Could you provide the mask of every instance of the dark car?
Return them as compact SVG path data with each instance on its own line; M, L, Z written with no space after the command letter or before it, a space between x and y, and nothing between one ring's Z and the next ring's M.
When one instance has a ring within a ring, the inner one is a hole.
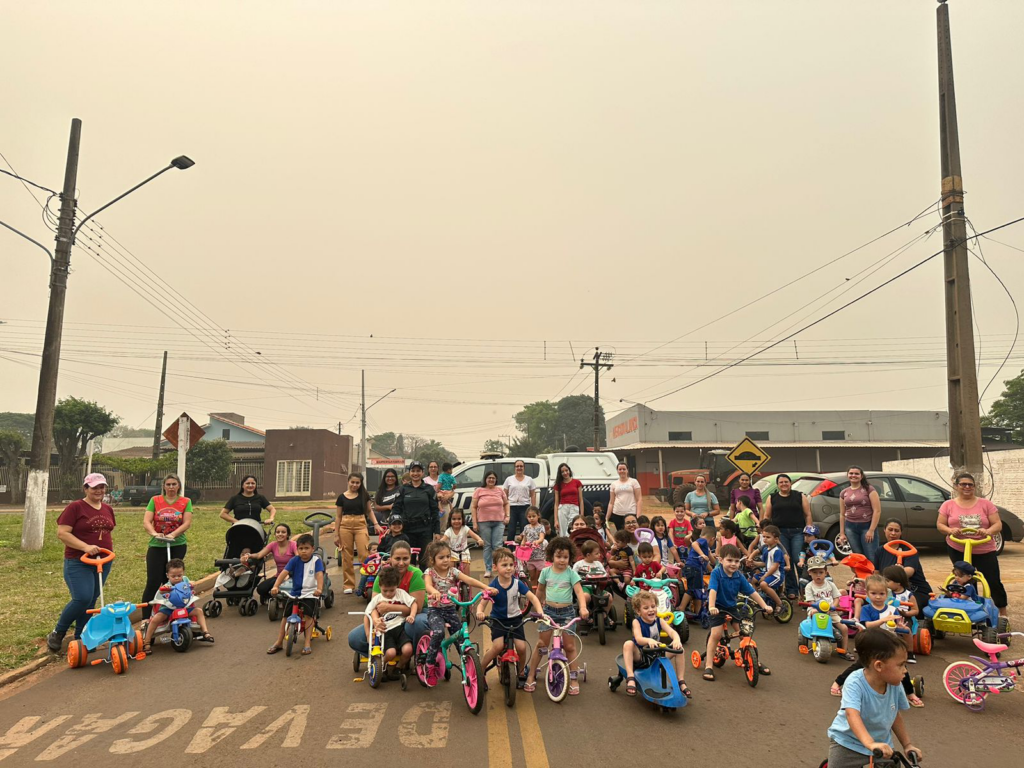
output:
M162 480L154 479L148 486L138 485L126 486L123 491L122 502L137 506L147 505L154 496L160 495L162 488ZM194 504L198 502L201 496L201 490L186 486L182 495L190 499Z
M867 471L867 476L872 487L878 492L881 503L880 529L889 518L899 519L903 526L905 539L917 545L942 545L945 537L935 528L940 505L950 498L950 491L926 479L906 474ZM813 521L821 528L825 538L835 542L839 532L839 495L849 484L845 471L818 475L806 475L793 483L793 488L809 496ZM998 507L1003 524L1002 532L994 537L999 551L1003 549L1006 540L1019 541L1024 540L1024 524L1019 517L1003 507ZM837 547L842 554L850 554L849 546L845 543L841 548ZM879 541L884 540L879 529Z

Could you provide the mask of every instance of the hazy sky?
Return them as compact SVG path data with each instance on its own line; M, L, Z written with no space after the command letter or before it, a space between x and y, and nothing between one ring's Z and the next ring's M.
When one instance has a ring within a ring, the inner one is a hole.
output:
M600 392L609 414L627 397L662 409L945 408L941 258L758 359L682 392L651 400L717 369L703 360L730 362L824 314L942 247L940 233L898 250L939 222L934 213L746 309L736 309L911 218L936 200L939 192L935 4L929 0L870 2L752 1L373 2L7 3L0 13L0 151L23 176L59 190L71 117L81 117L80 207L93 210L184 152L196 167L168 173L98 217L103 226L73 251L59 394L94 398L133 426L152 426L162 349L170 350L167 412L237 411L259 428L338 425L358 437L359 370L366 368L368 399L399 389L370 412L370 432L392 430L434 437L470 459L490 436L514 435L511 417L524 403L592 390L593 378L577 362L597 346L617 354ZM1020 193L1024 5L1008 0L953 0L951 7L967 212L980 231L1024 214ZM47 299L48 262L40 250L1 229L0 410L33 410ZM984 387L1008 349L1016 323L1008 299L981 263L972 259ZM0 218L53 246L38 205L16 180L0 175ZM1023 254L986 239L983 253L1016 297L1024 293ZM993 236L1024 249L1024 224ZM1017 373L1024 355L1017 351L999 380Z

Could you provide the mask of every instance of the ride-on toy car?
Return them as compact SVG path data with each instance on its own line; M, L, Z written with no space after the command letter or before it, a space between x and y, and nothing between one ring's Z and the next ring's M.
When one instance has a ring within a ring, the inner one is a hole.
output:
M932 647L932 638L931 627L923 619L916 622L917 626L916 630L913 634L913 652L921 655L930 655ZM884 543L883 549L896 557L898 565L903 567L903 558L918 555L918 550L913 545L903 540L895 540Z
M835 627L832 620L831 613L832 607L827 600L823 600L816 604L805 602L798 603L802 607L813 607L818 610L806 618L800 623L798 631L798 645L801 653L811 655L820 663L827 663L831 658L836 648L837 639L836 635L837 631L846 631L841 627Z
M127 671L129 658L139 660L144 658L142 633L132 627L130 616L138 608L145 607L147 603L135 604L124 600L108 605L104 604L102 566L116 558L114 552L100 548L98 557L82 556L80 561L97 568L98 575L100 607L88 610L92 616L87 623L80 639L72 640L67 649L68 665L74 669L89 664L88 655L107 642L107 654L92 661L92 666L109 662L116 675Z
M924 610L925 623L933 638L940 639L947 634L959 634L979 637L984 643L993 644L998 643L998 636L1008 631L1008 620L1000 615L991 597L989 586L981 571L977 571L975 577L977 581L977 601L957 592L954 574L948 575L943 588L945 595L933 597ZM973 547L990 541L991 537L986 535L976 538L950 537L953 541L964 546L964 560L970 564ZM977 534L977 531L965 529L964 533Z
M156 629L152 642L170 643L177 652L187 652L191 646L194 638L201 632L199 625L191 619L189 615L198 599L194 594L190 584L184 581L172 586L162 585L151 604L155 607L164 607L172 611L167 622Z
M685 649L676 650L662 643L658 648L644 647L640 648L641 658L634 666L634 675L638 692L647 700L659 707L660 711L669 712L687 705L688 701L680 689L675 668L671 662L666 658L666 654L684 653ZM618 671L617 676L608 678L609 689L614 693L625 679L626 671L623 655L619 654L616 660Z

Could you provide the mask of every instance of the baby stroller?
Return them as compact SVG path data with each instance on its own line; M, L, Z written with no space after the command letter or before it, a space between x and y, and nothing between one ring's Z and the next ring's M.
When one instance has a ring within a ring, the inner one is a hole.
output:
M584 579L584 590L591 595L591 617L580 624L580 635L588 635L592 627L597 626L600 644L605 645L605 630L615 629L616 611L613 605L613 595L611 591L613 584L611 577L593 577ZM596 529L588 527L571 532L570 538L576 550L576 561L583 559L582 548L587 541L595 541L600 549L599 560L607 567L608 546Z
M225 535L226 547L223 559L213 561L221 571L216 580L212 597L203 607L204 616L218 617L224 608L219 599L226 599L229 606L238 605L240 614L244 616L253 616L259 611L259 602L253 596L256 586L265 576L265 566L262 560L250 559L247 565L240 560L244 550L254 553L262 549L268 537L259 521L249 518L237 521L229 527Z

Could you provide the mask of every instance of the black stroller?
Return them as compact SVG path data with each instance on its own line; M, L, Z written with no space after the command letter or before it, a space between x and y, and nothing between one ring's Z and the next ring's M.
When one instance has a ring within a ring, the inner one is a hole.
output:
M240 559L243 551L247 550L251 553L259 552L265 545L268 538L260 521L248 518L237 521L229 527L225 535L226 547L223 559L214 560L214 564L220 569L211 599L204 605L203 612L208 617L218 617L224 608L219 599L226 599L229 606L238 605L241 616L253 616L259 611L259 601L253 597L257 585L266 576L264 561L250 558L247 564Z

